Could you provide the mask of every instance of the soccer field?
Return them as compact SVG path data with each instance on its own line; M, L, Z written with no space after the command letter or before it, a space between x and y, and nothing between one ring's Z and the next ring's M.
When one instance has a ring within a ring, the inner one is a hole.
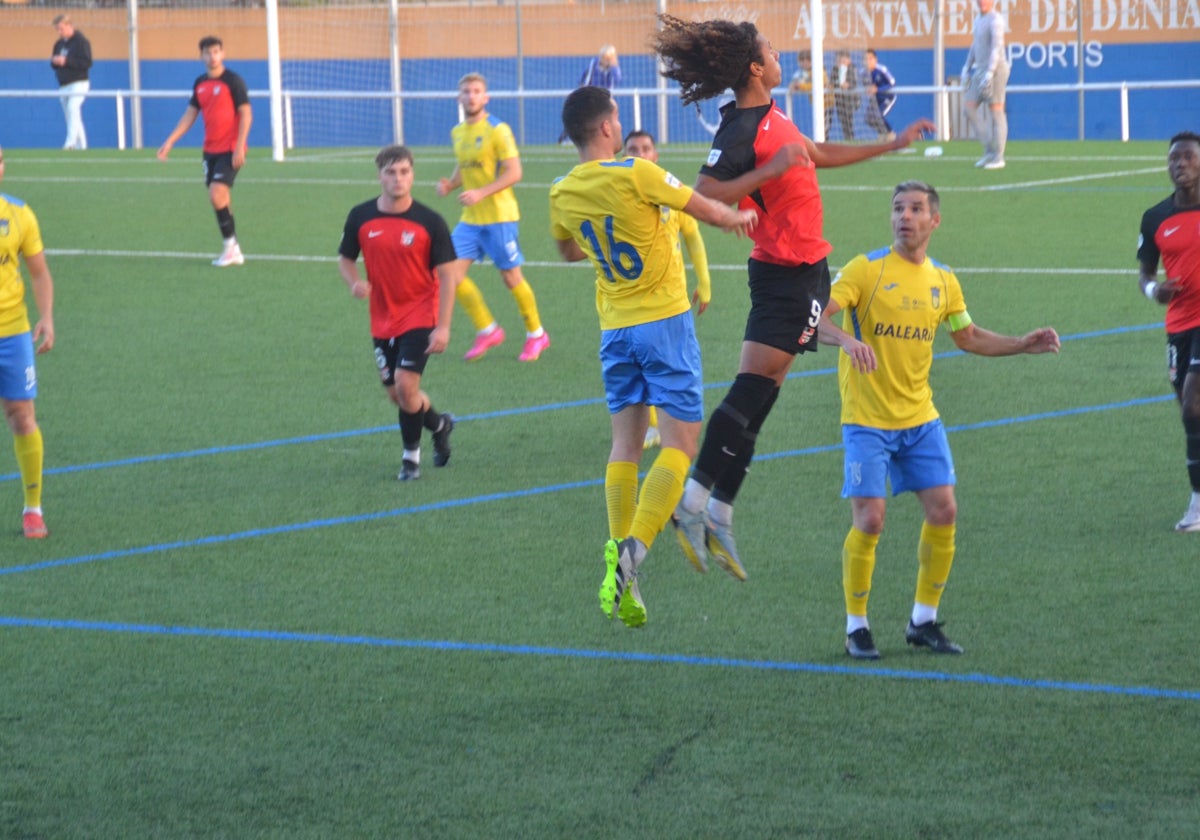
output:
M1137 293L1135 250L1141 212L1170 193L1165 143L1011 143L1005 171L976 170L977 143L948 143L941 158L905 153L821 174L832 267L889 242L890 187L923 178L941 191L943 220L929 253L957 270L974 321L1002 333L1053 325L1064 339L1059 356L967 357L940 335L932 382L958 466L958 553L939 617L967 654L949 659L906 648L902 635L913 595L920 508L910 495L891 501L870 602L879 663L845 657L840 553L850 516L842 485L835 354L801 356L764 431L735 521L749 581L693 571L668 532L653 545L641 581L650 621L639 631L606 620L596 605L607 528L602 483L610 436L597 359L598 333L591 268L560 263L547 229L547 189L575 160L563 147L525 148L520 198L526 269L553 344L536 364L518 363L520 316L491 265L471 271L510 339L478 363L463 362L472 327L459 309L448 354L431 360L423 381L437 408L459 416L450 466L435 470L427 437L421 481L397 483L401 446L393 408L377 383L364 303L348 296L333 259L347 210L378 193L371 150L327 150L277 164L256 150L232 193L245 266L213 269L220 242L194 148L159 163L151 151L64 153L6 148L4 191L27 200L38 214L56 287L57 347L38 361L48 540L23 540L15 460L0 462L0 837L478 838L695 837L1182 837L1200 834L1200 668L1190 642L1200 537L1172 532L1188 501L1182 428L1166 378L1161 310ZM745 241L705 230L715 295L698 324L710 411L733 380L746 310ZM454 166L448 148L416 149L417 196L455 222L458 210L433 187ZM664 146L661 163L690 183L706 149Z

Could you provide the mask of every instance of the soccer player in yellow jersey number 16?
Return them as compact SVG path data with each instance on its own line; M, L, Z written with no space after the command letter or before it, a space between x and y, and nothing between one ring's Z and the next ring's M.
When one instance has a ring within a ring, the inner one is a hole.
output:
M587 85L570 93L561 111L565 130L579 153L580 163L550 188L550 229L562 257L569 261L590 259L595 267L595 298L601 326L600 359L612 429L612 444L605 479L609 534L605 549L605 574L599 590L601 610L633 628L644 624L647 616L636 582L637 570L680 498L691 460L695 455L703 413L701 365L676 226L669 221L672 212L681 211L724 230L742 232L752 228L758 217L755 210L737 210L698 194L652 162L639 158L613 159L623 146L617 105L607 89ZM659 408L662 447L639 490L637 477L650 405Z
M41 507L44 450L42 435L36 421L34 403L37 393L37 378L34 357L52 349L55 339L53 315L53 282L46 260L37 220L31 208L18 198L0 192L0 400L6 420L14 436L14 446L24 493L23 531L26 538L45 538L48 534ZM38 313L37 323L31 329L19 261L22 257L29 272ZM3 152L0 148L0 182L5 172Z
M486 81L479 73L469 73L459 81L459 102L465 118L450 132L457 164L450 178L439 178L437 193L443 197L462 186L459 201L463 208L461 219L452 232L454 246L458 256L459 281L456 298L476 327L476 336L464 358L474 362L505 340L505 331L497 323L476 284L465 274L472 263L486 256L492 259L515 300L527 331L519 361L536 361L551 342L540 321L535 295L522 273L523 256L518 241L519 207L512 187L521 180L523 172L511 127L486 111L489 98Z

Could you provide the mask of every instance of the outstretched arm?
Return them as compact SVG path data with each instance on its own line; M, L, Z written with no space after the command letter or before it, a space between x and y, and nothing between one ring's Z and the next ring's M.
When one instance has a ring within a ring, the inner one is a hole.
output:
M814 163L818 168L830 168L849 165L907 147L925 134L936 132L936 127L929 119L919 119L908 126L891 141L885 143L856 145L833 143L814 144L811 156Z
M1022 336L1007 336L992 332L970 323L966 326L951 333L954 342L961 350L983 356L1005 356L1022 354L1058 353L1060 348L1060 339L1056 331L1048 327L1039 328Z

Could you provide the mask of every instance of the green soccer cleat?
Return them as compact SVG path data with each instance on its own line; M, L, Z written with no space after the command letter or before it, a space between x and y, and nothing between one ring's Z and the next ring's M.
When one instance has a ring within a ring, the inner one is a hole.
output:
M606 567L605 575L600 586L598 595L601 609L607 618L612 619L617 593L616 573L619 559L619 548L616 540L611 539L606 542L604 558Z

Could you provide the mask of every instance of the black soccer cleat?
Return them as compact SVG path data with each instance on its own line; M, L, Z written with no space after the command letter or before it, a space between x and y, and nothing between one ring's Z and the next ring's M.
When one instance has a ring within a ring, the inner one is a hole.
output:
M858 629L847 635L845 643L846 653L852 658L864 660L877 660L882 657L875 646L871 632L869 628L863 627Z
M433 462L435 467L441 467L446 466L451 456L450 435L456 424L454 416L448 413L443 413L441 428L432 434L434 451Z
M963 654L963 648L949 640L941 629L942 624L932 621L919 625L914 625L910 619L905 632L906 642L910 645L929 648L933 653L952 654Z
M397 477L401 481L406 481L415 480L420 478L420 471L418 463L405 459L402 462L401 470Z

